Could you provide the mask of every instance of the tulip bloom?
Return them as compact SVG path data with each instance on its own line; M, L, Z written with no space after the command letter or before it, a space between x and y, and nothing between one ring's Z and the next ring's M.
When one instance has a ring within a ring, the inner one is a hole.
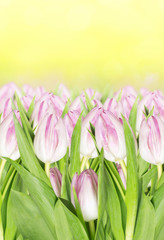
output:
M74 110L79 112L80 114L82 110L82 103L84 104L87 109L86 99L85 98L85 94L84 92L74 100L71 104L69 109L72 111ZM86 94L87 92L88 96L91 100L92 105L95 106L101 107L102 105L102 103L100 101L101 95L100 93L96 91L96 93L92 88L88 88L87 90L86 88Z
M66 153L67 149L67 141L65 127L62 119L57 119L57 117L53 114L47 114L43 120L41 122L36 132L36 134L34 140L34 146L35 152L37 156L42 162L47 163L52 163L57 161L64 157Z
M54 168L50 168L50 181L53 189L57 197L60 197L61 193L62 179L62 175L60 171L55 167Z
M34 110L31 117L31 123L33 120L33 126L34 128L38 127L41 121L45 116L48 112L49 114L54 113L58 118L61 116L64 109L65 105L61 98L58 96L56 96L51 93L45 93L37 102L35 105Z
M80 147L80 151L83 156L85 156L89 157L94 158L98 156L96 148L93 140L88 130L90 130L90 122L95 126L97 120L99 116L103 109L99 107L96 107L90 111L87 115L82 122L81 140Z
M153 91L155 92L150 92L145 95L142 99L138 105L137 116L136 125L136 129L138 133L140 130L141 123L144 118L145 120L145 115L142 113L145 112L145 106L147 107L150 112L154 106L153 116L158 115L160 114L161 120L163 120L164 122L164 95L159 91Z
M71 200L74 206L75 206L73 191L73 187L74 187L80 206L84 220L88 222L89 221L94 220L98 218L98 178L96 173L91 169L86 169L88 170L84 170L78 177L78 174L76 172L72 180L71 189Z
M109 98L108 97L104 104L104 109L113 113L118 119L122 119L121 113L122 114L124 115L124 111L123 106L121 101L118 101L114 98L111 99Z
M146 161L152 164L158 165L159 164L163 164L164 162L164 124L158 116L152 116L147 119L148 120L143 120L141 125L139 137L139 149L141 157Z
M57 91L59 95L64 101L66 104L69 98L70 100L71 95L70 91L68 89L64 84L60 84L58 88L58 91Z
M113 162L117 160L121 160L125 158L126 156L126 149L124 133L123 125L121 123L112 113L104 110L100 115L97 120L95 127L95 135L98 148L101 152L102 147L104 150L104 157L108 160Z
M18 148L16 136L14 123L13 116L13 112L10 112L6 118L1 122L0 127L0 137L1 141L0 148L0 156L3 157L7 157L12 159L13 160L17 160L20 156L19 150ZM19 121L20 123L20 116L18 111L15 111L15 114Z
M44 95L46 91L45 90L43 87L39 87L33 88L29 85L28 86L27 84L23 86L23 91L26 96L29 96L33 98L35 95L35 101L38 101L40 97Z
M120 98L120 100L119 100L122 104L124 112L124 115L127 120L129 119L129 116L133 105L136 99L137 95L136 91L131 87L129 86L126 87L118 91L114 94L114 98L118 101L119 96Z

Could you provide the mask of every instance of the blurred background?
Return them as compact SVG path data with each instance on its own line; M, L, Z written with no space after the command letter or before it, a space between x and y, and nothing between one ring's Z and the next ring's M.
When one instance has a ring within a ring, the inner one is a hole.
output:
M92 87L104 89L107 86L120 87L126 84L130 84L138 88L142 86L152 88L160 88L164 89L164 17L164 0L62 0L58 1L54 0L0 0L0 86L8 82L13 81L21 85L25 83L30 83L34 85L42 84L46 87L51 89L56 86L56 83L63 82L69 87Z

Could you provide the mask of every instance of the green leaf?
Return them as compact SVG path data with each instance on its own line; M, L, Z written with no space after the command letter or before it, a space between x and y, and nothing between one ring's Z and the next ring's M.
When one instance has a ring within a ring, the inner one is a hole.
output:
M136 125L137 113L138 101L138 97L137 97L132 107L129 117L129 122L132 129L134 133L135 135L136 133Z
M14 112L13 115L15 127L16 134L18 146L21 157L22 160L24 165L28 168L30 172L34 174L35 176L40 178L48 184L50 185L49 178L48 180L47 176L44 171L41 167L39 163L37 158L36 157L26 136L25 133L20 125L18 120Z
M164 184L162 184L155 192L153 197L152 200L155 207L156 210L164 198Z
M143 159L142 158L140 155L140 153L137 157L138 168L139 176L142 176L146 171L147 173L148 167L149 169L150 164Z
M96 237L95 239L104 239L104 237L105 233L103 228L102 221L104 215L105 209L107 213L109 215L112 233L113 234L115 239L122 240L124 239L124 233L122 223L122 217L120 203L118 195L114 184L111 176L106 169L104 163L103 156L103 149L100 156L101 160L101 161L99 169L98 184L98 222L97 226Z
M29 196L23 193L12 190L11 192L12 210L12 215L15 223L18 228L19 231L25 239L36 240L42 240L44 239L53 240L54 238L47 225L41 215L36 205Z
M85 90L84 95L85 93L85 98L87 106L89 113L94 107L94 106L91 101L91 100Z
M54 227L55 222L55 218L53 213L53 209L56 199L55 195L52 189L46 183L29 172L24 168L20 165L14 161L7 159L15 168L23 179L24 183L27 188L29 192L31 197L35 203L38 207L42 216L45 220L45 221L48 226L54 237L56 236L55 229L55 225Z
M69 107L71 103L70 99L68 99L67 103L66 103L62 114L62 118L64 118L64 116L68 113L69 109Z
M153 239L158 240L163 240L164 236L164 199L163 199L157 208L155 214L155 238Z
M72 136L71 145L70 162L70 173L71 177L73 177L76 171L79 175L80 173L80 146L81 130L82 116L80 113L80 115L75 126Z
M155 213L154 208L148 197L142 191L140 203L138 211L138 215L136 223L136 227L134 236L134 240L140 240L138 239L147 240L152 240L154 239L155 227ZM157 239L156 237L155 239Z
M22 125L28 140L32 148L33 148L33 144L32 141L34 137L34 135L33 131L31 127L31 125L28 120L26 114L26 112L18 96L17 95L16 93L16 99L18 107L19 112L20 114Z
M27 112L27 116L29 120L31 116L34 109L35 103L35 96L34 96L31 103Z
M64 204L59 198L55 206L54 214L57 221L55 221L55 225L57 237L58 240L68 239L71 240L77 239L75 240L89 240L87 234L80 221Z
M127 179L126 186L127 184L126 197L127 214L126 229L126 239L133 239L133 235L134 231L136 218L138 205L139 186L139 182L137 170L137 165L136 152L133 134L132 133L124 117L123 118L123 122L125 138L126 145L127 163Z
M143 191L145 191L149 183L154 176L157 175L157 169L153 167L154 168L152 168L148 171L142 176L142 181Z

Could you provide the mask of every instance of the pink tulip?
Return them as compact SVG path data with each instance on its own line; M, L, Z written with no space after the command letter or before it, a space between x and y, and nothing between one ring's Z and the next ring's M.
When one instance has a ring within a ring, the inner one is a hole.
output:
M66 153L67 149L67 141L65 127L62 119L58 119L54 114L47 114L43 119L40 124L36 132L36 134L34 140L34 146L35 152L38 158L43 162L48 163L52 163L57 161L64 157Z
M124 87L123 89L121 89L114 93L114 98L117 99L118 99L118 98L121 94L121 98L124 98L130 96L134 96L136 98L137 97L137 93L134 89L134 88L130 86L128 86Z
M12 108L11 99L10 98L6 99L6 101L4 103L4 108L2 112L1 121L2 122L9 114L10 113L12 112Z
M141 125L139 137L139 149L141 157L146 161L152 164L163 164L164 162L164 124L158 116L152 116L147 119L149 120L143 120Z
M38 101L41 96L44 95L46 91L45 90L43 87L39 87L33 88L29 85L28 86L27 84L23 86L23 91L26 96L29 96L33 98L35 95L35 101Z
M104 109L113 113L118 119L122 119L121 113L122 114L124 115L124 111L123 106L121 101L118 101L114 98L111 99L109 98L108 97L104 104Z
M71 200L74 206L75 206L75 204L73 192L73 187L74 187L80 206L84 220L88 222L89 221L94 220L98 218L98 178L96 173L91 169L86 169L88 170L84 170L78 177L78 174L76 172L72 180L71 189Z
M87 109L86 99L85 98L85 94L84 92L74 100L71 104L69 109L72 111L74 110L79 112L80 114L82 110L82 102ZM95 107L97 106L100 107L102 106L102 104L99 99L101 98L101 94L98 94L100 93L94 91L94 90L90 88L86 90L86 92L88 95L88 96L91 100L92 105Z
M68 89L64 84L60 84L58 88L58 93L59 95L66 104L68 100L69 98L70 100L71 95L70 91Z
M164 121L164 98L163 94L159 91L153 91L155 92L151 92L145 95L139 103L138 106L137 114L136 127L137 132L141 131L140 130L141 123L144 118L145 120L145 114L144 116L145 109L145 105L150 112L154 106L153 116L154 115L160 115L162 120Z
M18 150L17 140L16 136L14 123L13 116L13 112L10 112L6 118L0 123L0 137L1 141L0 148L0 156L3 157L7 157L13 159L11 160L16 160L20 157L19 148ZM20 116L18 111L15 111L15 114L19 121L20 123Z
M71 140L73 131L77 121L79 117L79 112L75 111L69 111L64 117L64 122L66 130L67 136L67 140L69 144L69 148L71 145Z
M129 86L126 87L118 91L114 94L114 98L118 101L119 96L120 98L120 100L119 100L122 104L124 112L124 115L127 120L129 120L129 116L134 103L136 99L137 95L136 91L131 87Z
M140 91L140 93L143 97L149 93L151 92L146 88L141 88Z
M102 147L104 150L104 157L108 160L114 162L114 161L124 159L126 156L126 149L124 133L123 125L121 123L111 112L108 112L104 110L100 115L97 120L95 128L95 132L96 142L99 150L101 151Z
M21 93L19 88L13 83L10 83L5 85L1 88L0 89L0 113L2 113L4 111L6 103L6 101L14 96L15 92L19 95L17 96L21 96Z
M21 99L21 101L26 111L27 112L32 102L33 98L33 97L29 95L27 96L23 96Z
M58 118L61 116L65 106L64 102L63 102L59 96L56 96L51 93L45 93L37 102L35 105L35 107L31 117L30 121L33 122L33 126L34 128L38 127L41 121L45 116L47 113L51 114L51 113L55 114Z
M94 158L98 156L96 148L93 140L88 130L90 130L90 121L94 127L99 116L103 110L104 109L100 107L96 107L90 111L87 115L82 122L81 140L80 147L80 151L83 156L88 156L86 157Z
M62 175L60 171L55 167L54 168L50 168L50 181L53 189L57 197L60 197L61 193L62 179Z

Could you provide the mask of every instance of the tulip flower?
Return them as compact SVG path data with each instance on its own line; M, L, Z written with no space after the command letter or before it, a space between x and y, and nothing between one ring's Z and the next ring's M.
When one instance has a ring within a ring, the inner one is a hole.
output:
M64 117L64 122L66 130L67 136L67 140L70 148L71 144L71 140L73 131L77 121L79 117L79 112L75 111L69 111Z
M104 108L98 107L96 107L90 111L87 115L82 122L81 140L80 147L80 151L83 156L85 156L89 157L94 158L98 156L96 148L93 140L88 130L90 130L90 124L91 122L94 127L99 116L103 109Z
M88 222L89 221L94 220L98 218L98 178L96 173L91 169L86 169L88 170L84 170L78 177L78 174L76 172L72 180L71 189L71 200L74 206L75 206L75 204L73 192L73 187L74 187L79 203L82 213L84 220Z
M23 91L26 96L29 96L33 98L35 95L35 101L38 101L40 97L44 95L46 91L45 90L43 87L39 87L33 88L29 85L28 86L27 84L23 86Z
M62 179L62 175L60 171L55 167L54 168L50 168L50 181L53 189L57 197L60 197L61 193Z
M133 105L136 99L137 95L136 91L131 87L129 86L126 87L120 90L114 94L114 97L116 100L121 102L124 110L124 115L127 120L129 119L129 116Z
M85 98L85 94L84 92L74 100L71 104L69 109L72 111L74 110L79 112L80 114L82 110L82 102L87 109L86 99ZM88 95L88 96L91 100L91 102L94 107L96 106L101 107L102 105L101 101L100 103L101 94L98 93L100 92L96 92L92 89L90 88L86 90L86 92Z
M109 98L108 97L104 104L104 109L113 113L117 118L121 120L122 118L121 114L124 114L124 111L123 106L121 101L118 101L114 98L111 99Z
M96 142L100 152L102 147L104 150L104 157L108 160L114 162L114 161L124 159L126 156L126 149L124 133L123 125L121 123L112 113L104 110L100 115L97 120L95 127L95 132Z
M23 96L21 99L21 101L26 111L27 112L32 102L33 98L32 96L28 95L27 96Z
M67 143L66 132L64 124L62 119L58 119L55 115L56 114L47 114L41 122L36 132L36 134L34 140L34 146L35 152L37 156L42 162L47 163L52 163L57 161L64 157L66 153L67 149Z
M143 120L141 125L139 137L139 149L141 157L146 161L152 164L158 165L159 164L163 164L164 162L164 124L158 116L152 116L147 119Z
M31 117L30 121L33 122L33 126L34 128L38 127L41 121L45 116L48 112L49 114L54 113L58 118L61 116L64 109L65 105L61 98L58 96L56 96L51 93L45 93L37 102L35 105L35 107Z
M58 88L58 91L57 91L59 95L63 100L66 104L69 98L70 100L71 95L70 91L68 89L64 84L60 84Z
M154 106L153 116L158 115L160 114L161 120L163 120L164 122L164 95L159 91L154 91L149 93L144 96L138 105L137 115L136 124L136 129L138 133L140 130L141 123L144 118L145 120L145 116L144 114L145 110L145 106L150 112Z
M0 156L3 157L7 157L12 159L13 160L17 160L20 156L20 155L17 143L16 135L15 131L15 127L13 117L13 112L10 112L6 118L0 123L0 137L1 141L0 148ZM20 123L20 116L18 111L15 111L15 114L19 121Z
M21 96L21 93L18 87L13 83L10 83L5 85L1 88L0 89L0 113L2 113L4 111L6 103L7 100L13 98L15 92L17 92L18 96Z

